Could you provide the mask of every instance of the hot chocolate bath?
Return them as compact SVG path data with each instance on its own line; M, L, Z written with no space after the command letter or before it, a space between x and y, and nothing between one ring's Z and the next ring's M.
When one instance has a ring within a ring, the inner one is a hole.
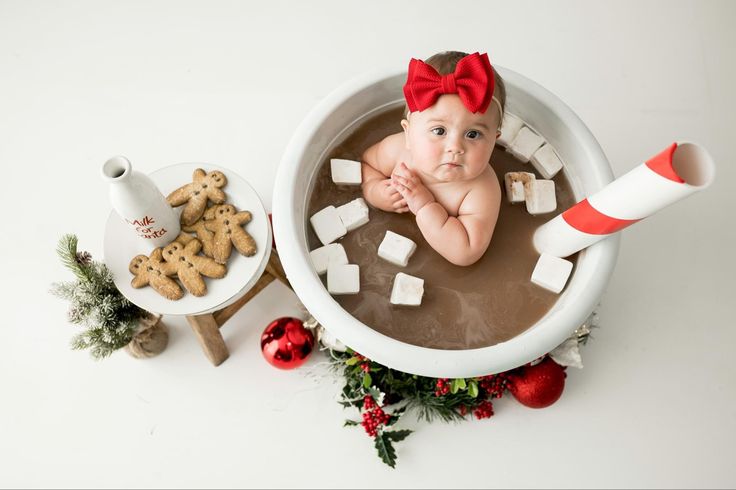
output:
M549 352L566 339L591 313L612 273L618 247L618 236L611 236L573 256L576 265L564 291L559 296L537 287L529 279L538 255L533 249L531 237L537 227L556 215L526 216L522 207L505 203L490 248L479 262L467 268L445 263L422 239L410 215L393 215L371 209L371 221L343 238L350 262L361 266L361 293L355 296L331 297L312 265L308 252L319 245L307 219L326 204L341 205L360 195L359 189L335 188L328 176L330 158L359 158L361 149L391 132L396 132L403 101L401 89L405 76L400 70L356 79L335 91L310 113L294 136L282 160L276 180L275 194L282 197L273 204L274 234L286 274L295 291L310 313L328 330L347 345L379 363L406 372L435 377L469 377L504 371L521 365ZM555 96L519 74L499 68L508 88L507 111L518 116L552 145L564 163L563 171L555 177L559 212L612 181L611 169L595 138L574 113ZM426 294L419 309L391 306L388 301L393 276L399 271L425 278ZM419 247L406 269L383 262L376 255L376 248L387 229L413 239ZM523 165L497 147L491 160L498 176Z
M554 213L535 216L528 213L524 203L511 203L503 199L495 232L490 248L479 261L470 266L454 266L432 249L422 236L411 213L398 214L371 209L368 223L350 232L338 242L344 247L349 262L360 266L360 290L358 294L334 295L334 299L348 312L366 325L389 337L414 345L437 349L471 349L487 347L506 341L521 333L542 318L557 300L558 295L531 283L530 278L539 255L532 245L532 235L537 228L552 217ZM318 171L308 205L308 217L330 205L337 206L361 197L360 186L337 186L331 178L330 158L359 159L364 149L398 128L401 112L398 108L376 116L364 122L328 155ZM417 249L405 267L393 264L379 257L378 249L388 229L417 243ZM391 304L390 299L393 282L398 271L424 280L424 293L420 307ZM506 172L530 171L531 165L523 163L499 146L493 151L492 166L502 182ZM563 210L575 203L569 185L562 173L555 176L558 207ZM309 249L314 250L322 245L311 226L307 228ZM326 275L321 275L326 287Z

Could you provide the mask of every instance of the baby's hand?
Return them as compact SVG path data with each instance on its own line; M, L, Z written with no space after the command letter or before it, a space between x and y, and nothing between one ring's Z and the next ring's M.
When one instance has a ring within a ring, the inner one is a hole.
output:
M390 212L403 213L409 211L406 201L394 186L391 179L372 181L370 187L364 189L364 195L367 201L373 206L384 211Z
M435 198L431 192L411 170L402 162L394 171L391 178L393 184L404 199L409 210L416 215L422 207L435 201Z

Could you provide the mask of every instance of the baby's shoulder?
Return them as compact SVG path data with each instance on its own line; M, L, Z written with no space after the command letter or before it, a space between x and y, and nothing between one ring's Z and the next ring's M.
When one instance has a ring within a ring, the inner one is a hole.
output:
M379 144L379 151L386 160L391 161L395 164L399 162L407 151L405 141L405 137L403 132L399 132L385 137Z

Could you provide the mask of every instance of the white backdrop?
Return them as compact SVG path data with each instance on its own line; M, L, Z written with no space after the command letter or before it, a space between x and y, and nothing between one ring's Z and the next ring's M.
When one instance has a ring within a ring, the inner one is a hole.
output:
M7 487L686 487L733 487L736 483L732 446L736 431L736 370L733 365L734 329L734 145L736 68L736 2L359 2L337 1L305 2L41 2L0 0L0 162L6 179L0 197L7 214L2 253L4 321L0 324L0 486ZM340 384L320 370L321 354L300 371L280 372L263 361L259 347L260 332L275 317L299 314L298 301L286 287L274 283L222 328L232 356L221 367L212 368L183 319L171 317L171 344L161 356L140 362L119 351L101 363L67 345L77 328L66 322L66 303L47 294L51 282L73 279L54 254L57 240L63 233L77 233L82 247L101 260L104 224L111 207L99 167L110 155L125 154L139 171L150 172L175 162L208 162L231 168L250 181L270 211L276 167L292 132L314 104L345 80L371 69L448 49L488 51L492 61L531 78L558 95L588 124L619 176L677 139L702 143L717 160L717 181L712 187L624 231L618 265L599 309L601 326L583 352L585 370L569 370L564 396L552 407L538 411L525 408L510 397L498 401L493 419L446 425L403 421L417 432L398 445L398 469L384 467L361 428L341 428L344 417L355 416L335 403Z

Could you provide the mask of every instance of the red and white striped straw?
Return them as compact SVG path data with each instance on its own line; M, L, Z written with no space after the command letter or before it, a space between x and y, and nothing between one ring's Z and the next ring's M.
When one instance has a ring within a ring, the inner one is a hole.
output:
M637 222L686 197L709 186L714 179L715 166L711 157L703 147L693 143L673 143L663 151L609 184L598 192L578 203L538 228L534 236L534 244L538 252L563 257L567 257L632 224Z

